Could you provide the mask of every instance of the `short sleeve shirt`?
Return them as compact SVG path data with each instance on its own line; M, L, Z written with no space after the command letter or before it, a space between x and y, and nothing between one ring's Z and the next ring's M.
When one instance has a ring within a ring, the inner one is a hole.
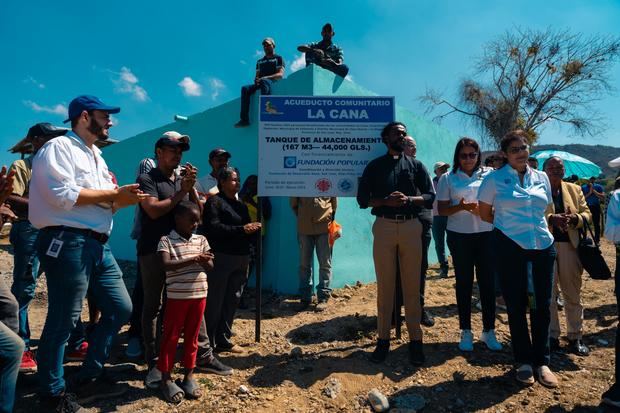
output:
M269 57L265 56L257 61L256 70L258 71L259 77L270 76L278 72L281 68L285 67L284 61L280 55L275 54Z
M463 198L466 203L477 202L479 189L485 177L489 175L493 170L492 168L480 167L469 176L458 168L456 172L450 172L443 175L440 179L436 190L437 192L436 201L449 201L451 206L458 205ZM483 221L480 217L467 211L459 211L447 217L447 229L454 232L463 233L475 233L491 231L493 229L493 225Z
M335 61L336 63L340 63L344 60L343 56L343 52L341 48L333 43L327 45L322 39L321 41L308 44L307 46L314 49L319 49L324 52L326 57L331 59ZM306 65L316 62L313 54L308 54L305 55Z
M203 267L196 263L173 271L166 271L166 289L168 298L177 299L198 299L207 297L207 275ZM201 254L206 253L210 250L209 244L204 236L200 235L192 234L189 239L185 239L173 229L168 235L161 238L157 247L157 252L167 252L170 256L170 260L175 261L195 257Z
M141 221L140 228L140 232L137 243L137 254L140 256L155 253L159 242L162 236L170 233L174 227L174 222L173 213L169 212L156 219L151 219L141 206L140 217ZM151 196L156 198L160 201L170 198L177 192L181 190L181 181L180 177L175 175L174 181L164 175L159 168L154 168L147 173L140 175L137 180L140 185L140 190ZM186 195L184 200L189 200L188 194Z
M596 205L600 205L600 201L598 197L593 193L592 194L586 197L586 202L588 206ZM603 187L599 184L593 184L593 186L594 190L600 193L604 193L604 191ZM587 184L583 185L582 184L582 189L584 196L588 194L589 192L589 188Z
M545 218L545 210L553 201L550 183L545 173L528 167L523 178L523 184L520 183L517 171L508 164L503 167L488 174L480 186L478 200L494 207L494 226L515 242L522 248L528 250L540 250L548 248L554 241Z

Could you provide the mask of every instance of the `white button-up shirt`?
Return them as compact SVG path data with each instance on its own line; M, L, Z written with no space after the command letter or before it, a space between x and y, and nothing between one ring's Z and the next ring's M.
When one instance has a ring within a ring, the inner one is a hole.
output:
M609 203L607 207L607 219L605 225L605 230L604 234L607 239L617 244L620 244L620 189L613 191ZM619 265L618 263L615 265Z
M550 183L545 173L528 167L523 178L523 184L521 185L517 171L507 164L500 169L492 172L485 178L479 190L479 201L494 206L494 226L524 249L533 250L540 250L548 248L554 241L545 219L545 209L553 203Z
M450 201L451 206L458 205L463 198L466 203L471 203L478 202L478 194L480 186L484 178L490 174L493 170L492 168L482 167L473 172L471 177L459 169L455 173L451 171L445 174L440 178L437 189L436 198L437 201ZM447 225L448 230L460 233L472 233L487 232L493 230L493 225L484 221L478 216L466 211L460 211L448 216Z
M101 150L94 145L90 148L86 146L80 137L71 131L64 135L51 140L42 147L35 156L33 162L33 173L30 185L29 220L37 228L60 225L77 228L88 229L102 233L109 234L112 229L112 211L111 204L84 205L76 206L75 204L82 189L111 189L115 188L107 166L101 155Z

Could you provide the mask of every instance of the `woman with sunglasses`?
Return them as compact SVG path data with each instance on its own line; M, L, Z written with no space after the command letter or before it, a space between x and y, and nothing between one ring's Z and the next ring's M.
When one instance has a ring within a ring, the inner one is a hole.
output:
M556 253L553 243L554 239L545 220L545 211L553 211L553 199L549 179L544 172L533 169L528 166L529 149L527 135L523 130L515 130L506 134L500 144L502 153L507 162L505 166L488 175L481 185L478 196L480 217L485 221L494 225L493 243L502 292L506 303L514 357L517 364L516 379L523 384L530 385L534 383L534 367L541 384L547 387L557 387L558 381L549 368L550 358L549 338L550 316L550 305L554 264ZM530 327L528 331L527 310L530 314ZM528 262L531 263L531 277L528 276Z
M491 263L491 247L490 238L493 225L480 219L478 204L478 191L483 180L494 169L481 166L480 149L477 141L464 136L455 147L453 168L451 172L443 175L439 181L437 190L438 210L440 215L447 216L447 240L453 259L456 281L456 292L460 331L459 350L468 352L473 351L473 335L471 329L471 298L475 270L482 308L483 330L480 339L490 350L497 351L502 349L502 345L497 341L494 330L495 316L495 283Z

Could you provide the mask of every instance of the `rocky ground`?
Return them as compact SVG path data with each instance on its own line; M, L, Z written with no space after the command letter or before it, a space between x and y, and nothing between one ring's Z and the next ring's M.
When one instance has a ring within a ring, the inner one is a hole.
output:
M583 301L585 306L585 340L592 350L590 357L581 358L571 354L554 354L551 368L558 373L560 387L554 391L537 384L527 389L517 385L513 376L506 312L497 312L497 335L506 348L494 354L478 343L471 354L463 354L457 348L459 335L453 276L447 279L439 279L436 271L431 269L427 286L427 308L435 316L436 326L425 329L427 363L421 368L412 368L407 359L407 334L404 328L402 339L392 339L392 351L385 364L377 365L367 360L376 338L376 288L375 284L350 286L336 290L327 310L323 313L295 311L296 297L268 295L264 297L261 343L254 343L254 312L247 310L240 311L235 326L235 341L245 349L244 354L222 355L222 360L235 368L235 375L226 377L200 373L197 377L204 393L202 400L184 402L175 408L162 400L158 393L144 388L145 365L127 363L123 353L126 342L126 327L116 342L110 364L130 390L124 396L87 405L89 411L125 411L135 413L143 411L178 412L200 411L227 412L320 412L324 411L371 412L368 392L374 388L387 397L393 411L410 411L422 409L427 412L460 411L488 411L497 412L530 411L535 412L612 411L599 405L601 393L608 388L613 379L614 353L613 347L617 318L612 281L594 281L584 275ZM35 394L36 380L34 374L19 375L16 412L40 411ZM46 313L45 282L43 277L30 311L30 321L34 339L39 337ZM0 248L0 265L2 276L9 280L12 266L11 248L5 242ZM133 263L122 262L128 286L135 275ZM476 338L481 331L481 313L474 308L473 325ZM604 252L612 268L615 260L612 244L604 243ZM66 371L68 376L77 370L78 364L68 363Z

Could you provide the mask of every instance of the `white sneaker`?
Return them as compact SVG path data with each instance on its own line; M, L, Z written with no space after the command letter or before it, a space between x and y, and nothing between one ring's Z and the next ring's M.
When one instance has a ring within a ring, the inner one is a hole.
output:
M160 370L156 367L153 367L148 373L145 379L145 384L147 388L152 389L157 389L159 386L162 380L162 374Z
M486 344L487 348L490 350L494 351L498 351L502 350L502 344L497 341L494 329L492 329L487 331L483 331L480 337L480 341Z
M471 331L472 330L462 330L461 333L460 344L459 342L458 348L462 351L470 352L473 351L473 335Z

